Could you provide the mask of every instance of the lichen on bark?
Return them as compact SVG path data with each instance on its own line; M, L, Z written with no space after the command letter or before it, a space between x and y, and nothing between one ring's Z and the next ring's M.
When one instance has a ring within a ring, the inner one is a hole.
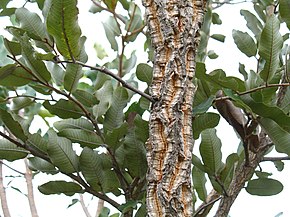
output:
M148 168L147 179L148 183L147 190L147 212L150 217L160 216L164 217L169 216L192 216L193 212L192 202L191 181L191 160L193 144L192 127L192 106L195 90L195 86L193 82L195 70L195 58L197 47L200 41L199 30L202 24L206 3L204 0L195 0L191 1L183 0L143 0L143 4L146 9L146 18L148 25L152 43L154 49L153 78L150 93L154 100L152 104L150 115L150 136L147 143L147 154Z

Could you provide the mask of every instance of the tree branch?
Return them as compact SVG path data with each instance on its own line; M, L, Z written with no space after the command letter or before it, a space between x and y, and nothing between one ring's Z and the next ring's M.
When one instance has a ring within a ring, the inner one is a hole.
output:
M105 67L91 66L76 60L76 61L72 62L74 61L63 60L65 61L58 61L58 63L64 63L77 64L84 67L88 68L92 70L96 70L101 72L115 79L121 83L123 87L124 87L142 96L152 102L154 102L153 98L147 94L143 92L132 86L125 81L120 77L112 72L106 68Z
M91 217L91 216L86 205L85 204L84 199L82 194L79 194L80 198L80 203L84 212L86 216L87 217Z
M263 157L261 160L261 162L268 161L273 161L271 162L276 161L290 160L290 157L288 156L284 156L286 157Z
M259 90L260 90L268 88L273 88L277 87L290 86L290 83L283 83L279 84L268 84L254 88L247 91L242 92L238 92L238 95L243 95L255 92Z
M2 209L4 216L5 217L11 217L8 205L8 202L7 201L5 188L3 182L3 176L2 171L3 173L2 167L2 163L0 163L0 197Z
M29 203L30 210L31 212L31 216L33 217L37 217L39 216L37 212L34 196L33 189L32 177L32 173L28 166L28 164L27 159L24 159L25 167L26 169L25 178L27 186L27 195Z
M104 10L112 14L113 16L118 18L122 23L126 24L126 20L121 16L113 11L105 7L104 7L99 3L94 0L91 0L94 5L102 9L103 10Z
M229 197L224 197L222 198L217 211L215 215L215 217L223 217L228 216L229 211L232 205L236 199L241 190L244 188L246 182L251 178L254 173L255 169L258 165L270 146L268 145L272 143L263 131L260 134L260 144L259 149L256 153L249 151L249 165L248 165L244 162L239 166L237 167L235 171L235 175L228 189L227 188L228 196Z
M89 186L87 184L80 176L77 176L73 174L63 173L64 174L76 181L81 185L83 186L85 191L109 203L117 209L119 209L120 204L110 198L106 195L101 193L99 193L94 190ZM1 136L6 139L13 143L19 147L23 148L30 152L33 155L43 159L50 163L52 163L50 159L47 155L40 152L25 144L23 144L6 135L2 132L0 130L0 136Z

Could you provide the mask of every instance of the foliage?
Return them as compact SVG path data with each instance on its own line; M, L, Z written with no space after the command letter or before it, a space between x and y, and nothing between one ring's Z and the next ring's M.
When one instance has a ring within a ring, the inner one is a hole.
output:
M104 1L94 1L90 13L110 13L109 18L103 22L104 30L111 48L103 48L100 41L94 46L97 54L96 66L86 65L88 58L84 46L86 40L78 23L78 6L76 0L35 0L28 4L37 4L40 13L32 12L24 7L10 8L7 0L0 2L0 16L11 16L12 24L6 28L12 37L0 39L1 62L0 75L0 122L1 120L0 158L11 161L27 157L32 171L51 174L63 173L70 178L71 182L60 180L50 181L38 187L43 194L63 194L70 196L79 193L87 192L106 201L125 215L136 209L136 217L146 216L145 203L147 162L145 145L149 135L146 113L149 109L151 98L148 91L152 80L152 54L149 37L144 29L145 25L140 7L133 1L124 0ZM267 134L276 150L289 156L290 152L290 108L289 104L290 96L289 78L290 74L288 36L280 34L280 25L285 22L290 28L290 17L286 8L290 6L287 0L275 2L274 13L267 13L272 1L256 0L254 4L255 13L241 9L241 15L245 18L249 32L243 32L237 29L232 31L232 37L239 50L248 57L257 59L257 69L248 71L245 63L240 63L236 70L242 74L244 79L227 75L223 69L216 69L208 73L206 67L206 58L218 58L218 54L211 50L207 50L209 40L213 39L223 43L226 37L221 34L210 35L211 25L219 25L223 22L210 6L207 11L201 33L201 43L197 52L196 80L197 88L193 105L193 135L195 139L201 138L200 153L195 153L193 159L193 188L199 199L205 202L207 196L206 183L209 179L213 188L221 195L225 195L235 175L235 170L246 158L247 153L240 150L226 157L226 162L222 162L222 143L217 134L215 127L219 124L220 116L224 117L218 107L218 101L228 99L238 108L242 110L248 124L243 126L247 135L241 136L235 126L231 123L243 143L263 130ZM258 174L247 182L246 191L251 194L261 196L278 194L283 188L282 182ZM143 44L149 60L137 59L134 49L127 57L124 51L127 45L135 43L138 35L144 35L149 38ZM32 133L30 125L36 125L35 116L42 118L47 127L39 129L37 133ZM111 193L118 197L122 194L125 199L121 202L112 200L106 193ZM105 207L99 216L109 216L110 210ZM223 96L216 96L218 90L223 90ZM144 92L139 90L140 83L146 88ZM110 49L115 56L109 56L106 51ZM207 111L212 107L217 108L218 112ZM275 162L279 171L284 169ZM249 131L252 123L256 123L255 127ZM136 100L138 94L142 96Z

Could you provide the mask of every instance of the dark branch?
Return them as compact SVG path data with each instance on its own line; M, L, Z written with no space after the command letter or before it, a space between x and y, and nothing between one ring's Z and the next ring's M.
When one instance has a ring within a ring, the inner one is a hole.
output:
M286 156L284 157L263 157L261 161L261 162L266 161L273 161L271 162L276 161L290 160L290 156Z
M77 64L87 68L89 68L92 70L96 70L108 75L113 78L120 82L123 86L124 87L142 96L152 102L154 102L153 98L147 94L143 92L132 86L125 81L120 77L112 72L106 68L105 67L93 66L88 65L79 61L57 61L60 63L64 63Z

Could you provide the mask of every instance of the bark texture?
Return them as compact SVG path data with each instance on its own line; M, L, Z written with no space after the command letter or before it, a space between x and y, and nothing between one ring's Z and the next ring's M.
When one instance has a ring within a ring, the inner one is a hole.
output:
M147 154L148 168L147 179L148 183L147 192L147 208L148 216L153 217L170 217L168 216L179 217L192 216L193 212L192 202L191 181L191 160L193 144L192 129L192 104L195 91L195 87L193 81L195 70L195 58L197 47L200 41L199 32L203 19L206 4L205 0L143 0L143 4L146 9L146 17L154 50L153 82L149 91L155 102L152 103L150 121L150 135L147 145Z

